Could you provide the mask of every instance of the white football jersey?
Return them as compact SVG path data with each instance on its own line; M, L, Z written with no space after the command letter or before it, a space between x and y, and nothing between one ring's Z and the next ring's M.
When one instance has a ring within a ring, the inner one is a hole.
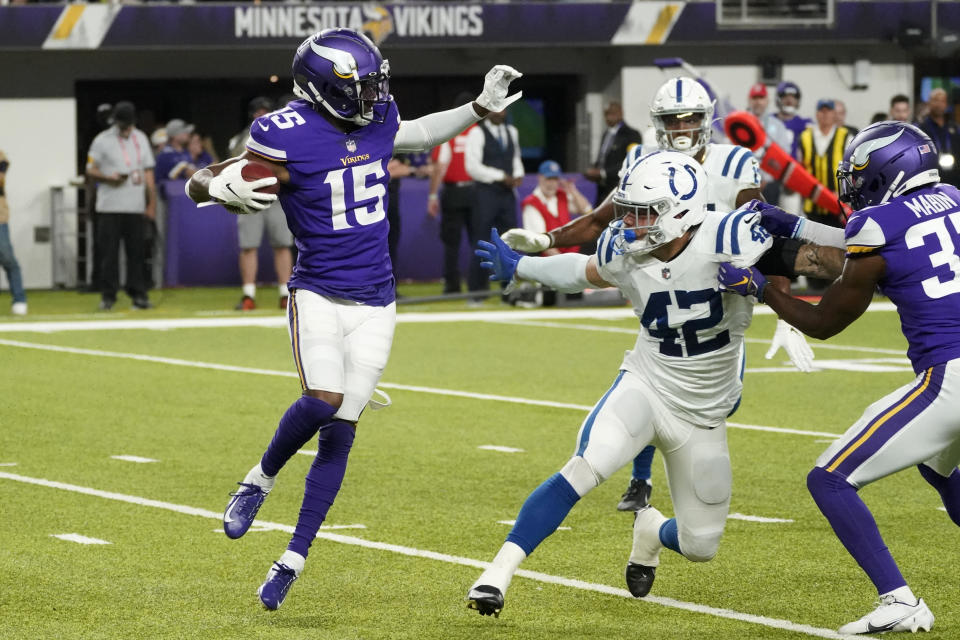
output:
M631 302L640 321L640 331L634 348L626 353L621 368L643 377L679 417L708 428L719 427L738 405L741 392L744 358L743 335L751 320L753 300L734 294L721 294L717 278L719 262L730 262L737 266L750 266L772 246L772 237L759 225L760 213L748 210L736 210L729 213L709 213L685 249L670 262L663 262L649 255L639 256L624 255L620 250L619 234L613 229L606 229L598 241L596 256L601 277L618 287Z
M730 212L737 208L736 202L738 194L745 189L758 189L760 185L760 171L758 162L748 148L734 145L709 143L706 147L706 152L702 165L708 177L707 194L707 210L723 213ZM638 145L627 153L619 173L621 179L636 160L652 151L647 147L642 148Z

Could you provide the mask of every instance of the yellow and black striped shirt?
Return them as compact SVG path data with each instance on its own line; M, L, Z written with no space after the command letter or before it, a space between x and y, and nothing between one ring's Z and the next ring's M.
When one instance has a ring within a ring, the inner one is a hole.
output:
M814 141L814 131L811 124L802 132L800 138L800 147L802 154L802 164L814 177L820 183L833 192L837 193L836 171L839 164L843 159L844 152L851 137L849 129L843 126L837 127L825 153L821 155L817 151ZM813 200L805 198L803 208L807 215L835 217L828 211L816 206Z

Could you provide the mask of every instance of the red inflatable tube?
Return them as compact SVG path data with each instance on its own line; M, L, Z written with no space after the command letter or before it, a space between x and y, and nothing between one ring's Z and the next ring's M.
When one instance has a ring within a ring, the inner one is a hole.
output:
M845 222L848 212L847 207L842 207L836 194L817 181L814 176L784 150L768 139L761 123L753 114L745 111L736 111L727 115L724 121L724 129L729 139L735 144L746 147L755 152L763 148L763 156L760 162L760 168L781 182L784 186L806 198L813 199L816 205L831 212Z

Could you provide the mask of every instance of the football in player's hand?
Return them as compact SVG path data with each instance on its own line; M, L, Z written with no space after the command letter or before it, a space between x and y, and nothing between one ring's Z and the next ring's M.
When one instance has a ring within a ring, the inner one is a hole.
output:
M275 176L272 168L265 164L254 160L251 160L241 168L241 175L245 182L252 182L264 178ZM277 194L280 188L279 182L275 184L258 188L255 190L262 193Z

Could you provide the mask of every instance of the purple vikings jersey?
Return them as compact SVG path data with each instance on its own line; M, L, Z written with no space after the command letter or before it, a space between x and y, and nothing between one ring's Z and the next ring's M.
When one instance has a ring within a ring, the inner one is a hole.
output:
M387 169L400 119L396 104L390 101L384 123L372 123L345 134L331 124L304 100L295 100L284 108L255 120L251 126L247 150L256 155L284 164L290 175L289 183L281 187L279 198L299 253L288 287L306 289L321 295L345 299L375 306L386 306L395 300L395 287L387 242L388 224L386 217L389 175Z
M884 204L859 210L849 219L845 232L848 258L879 254L886 261L886 272L879 284L882 292L896 304L901 320L902 330L909 343L908 354L915 371L919 372L952 359L960 358L960 191L952 185L938 184L918 189Z

